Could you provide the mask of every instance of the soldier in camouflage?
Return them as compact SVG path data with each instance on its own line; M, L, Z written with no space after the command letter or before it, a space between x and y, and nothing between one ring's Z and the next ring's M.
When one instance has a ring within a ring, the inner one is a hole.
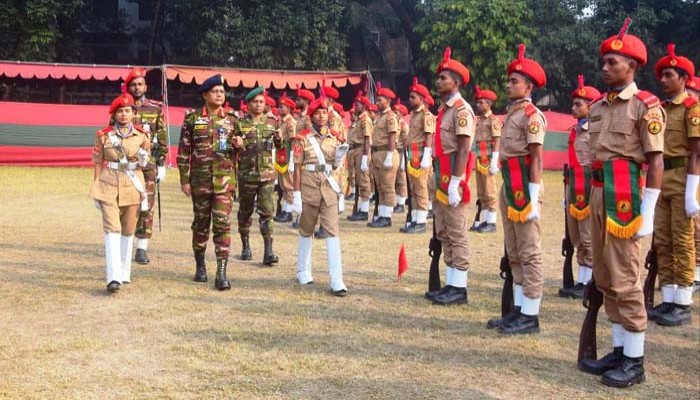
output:
M223 108L225 93L222 76L217 74L206 80L198 89L206 105L200 110L187 111L181 132L177 161L180 173L181 189L188 197L192 197L194 216L192 227L193 236L192 245L196 262L195 282L207 282L205 255L211 225L213 232L213 238L217 260L217 270L215 286L218 290L227 290L231 287L226 275L230 244L230 225L229 218L232 208L232 194L235 189L236 181L234 166L234 146L241 146L241 141L233 136L235 118Z
M280 132L264 112L265 104L265 97L261 86L250 91L245 99L248 105L249 112L245 117L237 121L235 125L235 136L242 141L242 147L237 150L238 156L238 169L240 184L239 192L240 200L240 205L238 213L238 228L242 243L241 259L246 260L252 259L252 253L250 248L249 239L250 228L252 224L252 214L256 205L259 218L260 230L264 240L264 249L263 264L270 266L279 262L279 258L273 251L273 223L272 219L275 211L274 184L277 174L273 164L272 149L281 146L281 139Z

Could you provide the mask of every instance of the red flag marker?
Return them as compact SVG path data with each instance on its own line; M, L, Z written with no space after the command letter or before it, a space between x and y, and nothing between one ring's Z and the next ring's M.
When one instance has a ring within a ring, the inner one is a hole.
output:
M408 263L404 244L402 242L402 245L400 249L398 261L398 265L397 282L401 279L402 275L408 270Z

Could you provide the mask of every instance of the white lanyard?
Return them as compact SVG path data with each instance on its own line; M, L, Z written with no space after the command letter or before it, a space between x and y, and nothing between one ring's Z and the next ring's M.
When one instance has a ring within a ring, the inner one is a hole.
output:
M318 142L314 136L307 136L308 140L311 145L314 152L320 164L326 165L326 161ZM324 171L324 175L331 187L336 193L340 193L340 188L338 184L335 180L331 173Z

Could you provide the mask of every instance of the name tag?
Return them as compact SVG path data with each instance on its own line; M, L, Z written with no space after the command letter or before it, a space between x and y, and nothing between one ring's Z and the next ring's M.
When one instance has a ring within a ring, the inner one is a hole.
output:
M198 130L207 129L207 124L195 124L194 127L195 130Z
M602 116L601 115L597 115L595 116L591 116L589 120L591 122L596 122L601 120L602 118Z

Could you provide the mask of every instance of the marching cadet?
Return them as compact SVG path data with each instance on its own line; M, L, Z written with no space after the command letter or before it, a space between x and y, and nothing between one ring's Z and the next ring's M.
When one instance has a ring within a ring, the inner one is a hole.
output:
M376 123L376 121L379 115L379 110L377 104L371 104L368 108L369 115L373 123Z
M600 50L603 60L603 81L611 90L590 105L589 128L594 155L592 166L592 185L590 199L594 281L604 296L605 310L612 324L613 351L599 360L582 359L578 368L585 372L602 376L602 383L616 387L626 387L644 381L644 346L647 318L640 278L641 258L641 238L653 233L655 205L659 196L663 170L664 131L666 122L665 113L658 99L649 92L639 90L634 81L635 72L647 63L646 45L637 37L626 33L631 19L628 18L619 33L603 41ZM641 183L644 179L641 171L643 163L648 163L649 167L646 177L646 188L642 190Z
M435 183L436 191L434 205L436 236L441 241L443 258L446 265L446 285L437 293L428 292L427 297L436 304L444 305L468 303L467 290L468 269L470 265L467 220L467 206L470 196L468 184L469 178L468 160L475 127L475 117L471 106L462 98L459 89L469 83L470 77L469 70L457 60L451 59L451 50L448 46L437 70L438 74L436 85L442 101L438 114L434 146Z
M275 158L275 168L278 173L278 179L280 187L283 193L282 208L282 213L273 218L274 221L282 223L292 221L293 185L293 178L294 164L291 159L291 143L296 135L296 121L292 114L296 109L296 103L287 97L286 92L279 98L280 124L280 135L282 139L280 148L276 149Z
M166 176L165 159L168 152L168 138L165 126L166 122L163 116L162 103L157 101L146 98L147 88L145 77L147 72L143 69L137 67L131 70L125 81L126 88L135 100L136 112L132 123L142 126L144 131L148 134L152 145L148 164L142 169L145 181L145 189L148 196L149 210L140 212L135 234L136 242L135 262L147 265L150 261L147 255L148 244L152 234L155 199L155 190L156 182L162 181Z
M546 129L546 121L544 115L531 101L532 92L546 84L546 74L540 64L533 60L525 57L525 46L520 43L517 58L508 65L506 92L509 102L507 113L502 129L499 155L503 179L499 202L502 215L506 251L512 271L515 286L514 295L514 309L503 318L488 321L487 328L497 328L504 334L539 333L539 313L542 296L544 268L543 264L540 231L540 216L542 176L542 150Z
M97 132L92 153L92 162L95 163L94 178L89 194L94 201L96 208L102 212L102 221L105 234L106 279L108 292L120 290L122 284L131 283L131 264L133 240L140 208L145 211L148 207L143 174L139 167L144 168L148 162L150 147L149 136L142 127L133 123L136 107L133 97L125 91L113 101L109 109L114 124Z
M592 278L592 262L590 216L590 167L593 157L588 129L589 103L600 98L600 92L592 86L584 86L584 75L578 75L578 88L571 93L572 103L572 116L579 122L571 128L568 142L569 174L566 178L567 182L567 194L564 204L568 205L566 212L568 231L571 241L576 250L577 260L579 266L577 284L570 289L559 288L559 296L577 299L583 298L585 287Z
M408 125L404 118L409 113L407 107L401 103L399 98L393 108L399 121L399 133L397 137L398 144L396 148L398 152L400 161L395 181L396 205L393 210L394 213L405 213L405 204L408 197L408 193L406 173L406 162L405 149L409 126Z
M482 90L475 85L475 96L477 112L477 117L475 143L475 148L477 152L476 165L476 181L477 195L482 206L481 219L478 227L469 229L480 233L492 233L496 231L497 209L497 198L495 176L499 171L498 163L501 131L502 124L498 118L492 113L491 108L497 97L495 92L488 90Z
M282 146L280 132L264 112L266 104L263 87L257 87L249 92L245 97L249 110L248 114L243 118L236 121L234 134L242 140L242 147L237 149L238 161L240 207L238 213L238 229L242 243L241 260L252 260L252 254L249 241L249 235L252 222L252 214L256 206L259 218L260 230L264 240L264 249L263 264L270 266L279 262L279 258L273 251L273 218L275 205L274 196L274 183L277 173L273 165L272 156L273 148Z
M383 228L391 226L391 218L396 201L395 183L397 170L399 166L399 155L396 150L399 127L399 119L391 108L391 103L396 97L393 91L378 84L376 105L378 109L378 116L375 120L372 135L372 172L378 193L378 218L367 225L372 228Z
M696 260L695 261L694 285L693 293L700 291L700 217L694 217L694 236ZM686 84L686 92L692 97L697 100L700 98L700 77L694 76L687 79Z
M406 141L406 147L407 157L406 166L408 173L412 209L411 224L399 230L403 233L425 233L430 200L428 186L428 181L432 176L432 154L433 138L435 131L435 118L428 108L434 105L434 100L426 86L419 84L415 76L409 90L409 104L411 108L409 128Z
M309 117L307 113L310 102L315 101L315 95L310 91L305 89L301 89L297 84L297 88L295 101L299 116L297 120L296 132L300 132L307 128L310 124Z
M663 104L667 117L667 123L664 135L664 169L660 196L656 205L654 227L654 244L658 261L658 276L662 294L663 302L648 312L648 319L656 321L659 325L674 326L690 323L695 262L694 225L693 218L700 214L700 207L697 200L697 192L700 179L700 163L697 158L700 151L700 103L686 92L686 81L694 76L695 68L693 64L687 57L675 55L675 45L668 44L668 54L657 62L655 69L656 76L661 82L662 90L667 97Z
M351 221L367 221L369 213L369 201L372 190L371 185L369 168L370 162L370 156L369 152L370 148L371 137L373 130L373 122L367 111L371 105L371 101L360 92L355 99L355 107L357 119L349 134L348 141L349 147L348 160L349 168L353 168L356 185L359 189L355 196L359 196L357 212L347 217Z
M234 167L234 147L241 144L233 136L233 132L235 119L232 114L227 114L224 108L225 96L224 79L219 73L202 82L198 89L204 101L204 105L201 110L190 110L186 113L181 132L177 158L182 193L192 198L194 216L192 226L192 246L196 263L195 282L207 282L205 255L211 227L217 261L217 269L215 287L219 290L229 290L231 286L226 274L230 248L230 215L232 208L232 199L236 184L236 177Z
M343 162L347 146L342 144L338 133L328 126L328 105L323 94L311 103L308 110L310 116L311 126L297 134L294 146L294 161L296 165L294 175L294 210L301 213L299 232L299 239L297 263L297 278L300 284L305 285L313 282L311 261L312 237L316 223L319 218L327 233L326 244L327 260L330 278L330 291L335 296L342 297L347 295L347 289L343 281L339 230L338 200L341 191L332 171Z

